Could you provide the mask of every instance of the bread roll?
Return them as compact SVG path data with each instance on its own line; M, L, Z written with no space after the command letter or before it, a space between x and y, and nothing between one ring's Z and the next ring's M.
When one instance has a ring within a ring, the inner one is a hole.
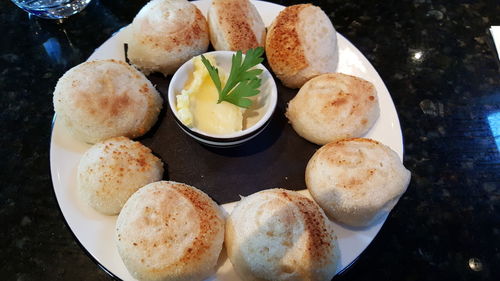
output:
M158 92L144 75L133 67L122 61L114 60L97 60L83 63L74 67L65 73L59 80L55 88L53 99L57 119L63 124L74 137L85 142L92 143L119 136L134 138L145 134L154 124L162 107L162 98Z
M152 154L150 149L139 143L124 137L117 137L96 144L84 153L79 163L77 175L77 187L81 198L89 205L101 213L108 215L115 215L119 213L125 203L132 194L140 188L147 184L160 180L163 173L163 162Z
M273 71L285 86L292 88L299 88L308 80L320 74L331 72L335 72L338 62L338 57L336 31L327 15L318 7L308 4L302 4L286 7L274 20L268 30L266 41L266 51L267 59Z
M209 38L208 25L205 18L196 6L186 0L152 0L141 9L134 19L130 27L128 42L128 57L133 64L146 74L153 72L160 72L166 75L174 73L179 66L194 56L204 53L207 49L209 44Z
M321 145L334 141L346 138L359 137L365 134L374 124L379 116L379 107L377 95L375 88L372 83L357 77L338 73L330 73L318 76L312 79L302 86L297 95L289 102L286 115L294 129L299 135L312 142Z
M330 143L320 148L310 160L306 168L305 180L309 191L315 200L325 211L329 216L338 221L353 226L367 226L389 212L394 207L401 195L405 192L410 180L411 174L402 164L397 154L388 147L374 140L360 138L339 141Z
M282 189L271 189L256 193L242 199L234 209L226 223L226 235L225 240L228 256L235 270L244 281L260 281L264 280L277 281L300 280L304 281L321 280L330 280L335 275L339 257L338 248L332 225L323 212L313 201L296 192Z
M225 50L236 51L240 50L245 52L249 49L259 47L264 47L266 32L264 23L257 10L249 0L212 0L208 13L208 19L210 34L210 40L215 50Z
M139 280L190 281L200 281L212 274L221 250L224 237L224 220L221 211L216 203L203 192L193 187L180 183L165 181L152 183L140 189L130 197L117 219L115 240L120 256L131 275Z

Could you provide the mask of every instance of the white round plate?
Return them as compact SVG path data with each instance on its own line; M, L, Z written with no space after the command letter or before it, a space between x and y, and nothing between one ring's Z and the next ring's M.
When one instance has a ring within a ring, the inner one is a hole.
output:
M61 211L69 227L78 241L91 256L106 270L113 275L123 280L134 280L125 267L114 245L114 231L116 216L109 216L101 215L78 199L76 192L76 172L79 161L82 155L90 146L74 139L68 135L55 117L54 121L50 149L51 174L55 193ZM338 72L359 76L373 83L377 89L380 106L380 116L375 125L365 136L379 141L387 145L397 152L402 160L403 152L402 134L397 114L390 95L381 78L373 67L357 48L338 33L339 61ZM338 238L341 257L338 272L343 271L359 256L375 237L386 219L387 214L376 223L366 228L350 228L335 223L335 230ZM90 56L88 60L113 58L124 60L123 49L124 36L126 27L118 32L103 44ZM225 250L223 250L216 274L206 280L235 281L240 280L234 272L229 261L225 256ZM284 7L276 4L258 1L253 2L268 27L272 21ZM209 0L192 2L205 14L209 6ZM221 205L227 212L231 211L234 203ZM304 189L303 193L308 194Z

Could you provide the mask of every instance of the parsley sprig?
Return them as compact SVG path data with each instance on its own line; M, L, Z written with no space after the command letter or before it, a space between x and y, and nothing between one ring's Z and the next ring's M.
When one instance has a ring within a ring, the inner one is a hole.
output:
M247 108L251 106L252 102L248 97L254 96L258 94L261 83L261 79L259 77L263 70L259 69L250 69L263 61L262 55L265 50L261 47L256 47L258 48L248 50L243 60L242 56L242 52L238 51L232 57L232 61L231 70L227 81L223 89L219 75L218 68L214 67L202 54L201 59L217 89L219 94L218 103L225 101L231 103L240 107Z

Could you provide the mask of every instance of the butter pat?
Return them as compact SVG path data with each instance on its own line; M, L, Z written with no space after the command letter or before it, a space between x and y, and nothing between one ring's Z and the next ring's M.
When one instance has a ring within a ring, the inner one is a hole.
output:
M243 115L244 109L230 103L225 102L217 103L219 95L217 90L206 69L201 60L200 56L193 58L194 70L192 75L181 92L176 98L176 104L178 116L181 122L189 127L194 128L209 134L220 135L229 134L243 130ZM224 84L226 79L227 75L218 66L220 78ZM216 67L216 61L210 56L205 57Z

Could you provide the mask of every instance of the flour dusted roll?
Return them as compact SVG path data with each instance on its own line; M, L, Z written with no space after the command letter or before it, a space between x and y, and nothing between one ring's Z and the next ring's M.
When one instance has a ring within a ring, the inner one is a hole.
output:
M292 88L299 88L308 80L320 74L331 72L335 72L338 62L338 56L336 32L328 16L318 7L308 4L300 4L287 7L275 18L268 30L266 41L266 51L267 59L273 71L285 86Z
M338 248L332 225L319 206L311 200L296 192L283 189L271 189L256 193L242 199L236 206L226 221L226 235L225 240L228 256L235 270L244 281L255 281L270 280L274 281L297 280L309 281L316 280L330 280L335 275L339 257Z
M236 51L240 50L244 52L251 48L264 47L266 31L263 21L254 5L248 0L212 0L208 13L208 20L210 32L210 40L215 50L227 50Z
M145 134L154 124L162 107L162 97L147 78L138 70L122 61L114 60L96 60L80 64L67 71L58 81L54 91L53 98L54 108L57 118L74 137L84 142L93 143L114 137L123 136L134 138Z
M89 205L101 213L108 215L115 215L119 213L125 203L132 194L140 188L147 184L160 180L163 173L163 164L160 159L153 155L150 149L138 142L136 142L124 137L117 137L96 144L86 151L82 157L79 164L77 174L77 187L81 198Z
M139 280L190 281L201 281L208 277L212 274L222 247L224 236L224 219L218 205L203 192L193 187L180 183L168 181L160 181L145 186L132 195L123 208L117 220L115 240L120 256L131 275Z
M310 160L306 168L305 180L309 191L315 200L325 211L331 217L340 222L354 226L365 226L376 220L381 216L388 213L394 207L401 195L405 192L410 180L411 174L402 164L397 154L388 147L374 140L358 138L360 139L348 139L330 143L320 148Z
M379 107L377 94L373 84L361 78L339 73L329 73L315 77L303 85L295 97L289 102L286 115L294 129L299 135L312 142L322 145L334 141L346 138L360 137L366 133L374 124L379 116Z
M128 56L131 62L145 73L148 74L152 72L161 72L165 75L174 73L177 68L186 61L195 56L205 52L208 48L209 40L208 25L205 18L196 6L186 0L152 0L141 9L134 19L130 27L128 41Z

